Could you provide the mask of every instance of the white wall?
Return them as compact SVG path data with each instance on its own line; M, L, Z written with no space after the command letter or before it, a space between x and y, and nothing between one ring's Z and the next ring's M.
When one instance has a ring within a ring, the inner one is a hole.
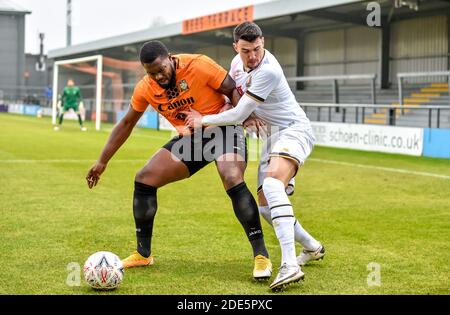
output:
M305 76L335 75L375 73L379 75L379 55L380 31L374 28L360 26L335 30L309 33L305 36ZM329 85L329 82L310 82L305 85ZM358 81L349 81L345 84L362 84Z
M391 68L390 79L394 85L397 81L397 73L402 72L444 71L448 70L448 45L447 16L444 15L440 16L433 16L401 21L394 23L391 28ZM422 82L442 82L446 78L438 77L432 77L428 78L406 78L405 82L413 83Z

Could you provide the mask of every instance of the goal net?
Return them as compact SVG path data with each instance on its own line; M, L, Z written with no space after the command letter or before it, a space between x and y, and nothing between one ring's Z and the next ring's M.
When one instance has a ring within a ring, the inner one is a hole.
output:
M73 79L75 86L80 88L84 108L80 108L80 113L83 119L94 121L96 129L100 130L102 122L106 122L115 123L123 114L128 108L130 99L136 82L145 74L139 62L117 59L100 55L88 57L56 61L54 67L53 93L52 112L52 122L55 124L60 113L61 100L61 96L66 85L69 79ZM78 119L74 112L69 111L65 115L65 119Z
M86 120L86 109L95 113L95 125L97 130L100 130L101 124L102 105L103 57L99 55L82 58L56 61L54 65L53 76L53 89L52 112L52 123L56 125L57 119L57 115L61 114L60 110L61 102L61 96L68 80L72 79L75 85L80 88L83 105L80 111Z

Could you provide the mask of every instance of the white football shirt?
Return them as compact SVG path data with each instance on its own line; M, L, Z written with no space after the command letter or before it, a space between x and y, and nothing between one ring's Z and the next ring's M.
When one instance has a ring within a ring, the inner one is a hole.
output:
M310 122L302 108L299 105L289 86L281 66L274 56L266 49L265 54L260 64L257 68L247 72L244 69L244 65L238 53L232 61L230 72L230 76L235 80L237 89L241 95L245 94L260 103L253 113L268 124L283 129L293 125L301 125L306 128L311 128Z

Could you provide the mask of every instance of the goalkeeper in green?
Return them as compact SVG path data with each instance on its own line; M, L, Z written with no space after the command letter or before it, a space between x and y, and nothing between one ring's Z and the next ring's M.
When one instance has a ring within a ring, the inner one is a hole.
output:
M80 127L83 132L87 130L83 125L83 121L80 114L80 110L83 106L81 93L79 87L75 86L73 79L69 79L61 97L62 109L60 109L59 120L58 125L54 127L54 130L57 131L59 130L62 124L65 113L71 109L77 114Z

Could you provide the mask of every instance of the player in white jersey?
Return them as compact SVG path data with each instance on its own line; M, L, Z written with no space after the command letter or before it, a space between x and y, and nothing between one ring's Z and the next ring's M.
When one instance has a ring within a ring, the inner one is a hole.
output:
M325 251L324 247L305 230L295 218L293 209L285 190L291 179L295 177L298 169L305 161L311 152L315 141L310 122L306 115L297 102L294 95L290 89L281 67L275 57L268 51L264 49L264 40L261 30L255 23L245 22L236 27L234 31L234 48L238 54L233 60L231 65L230 76L236 81L236 85L242 97L236 107L220 114L204 116L193 110L186 112L186 124L191 127L210 126L218 126L242 123L252 115L266 124L268 132L261 157L258 174L258 195L261 215L273 226L281 247L282 257L281 266L277 276L269 287L274 290L281 290L287 285L303 279L304 275L300 267L309 261L323 258ZM296 258L295 245L295 240L303 246L303 252Z

